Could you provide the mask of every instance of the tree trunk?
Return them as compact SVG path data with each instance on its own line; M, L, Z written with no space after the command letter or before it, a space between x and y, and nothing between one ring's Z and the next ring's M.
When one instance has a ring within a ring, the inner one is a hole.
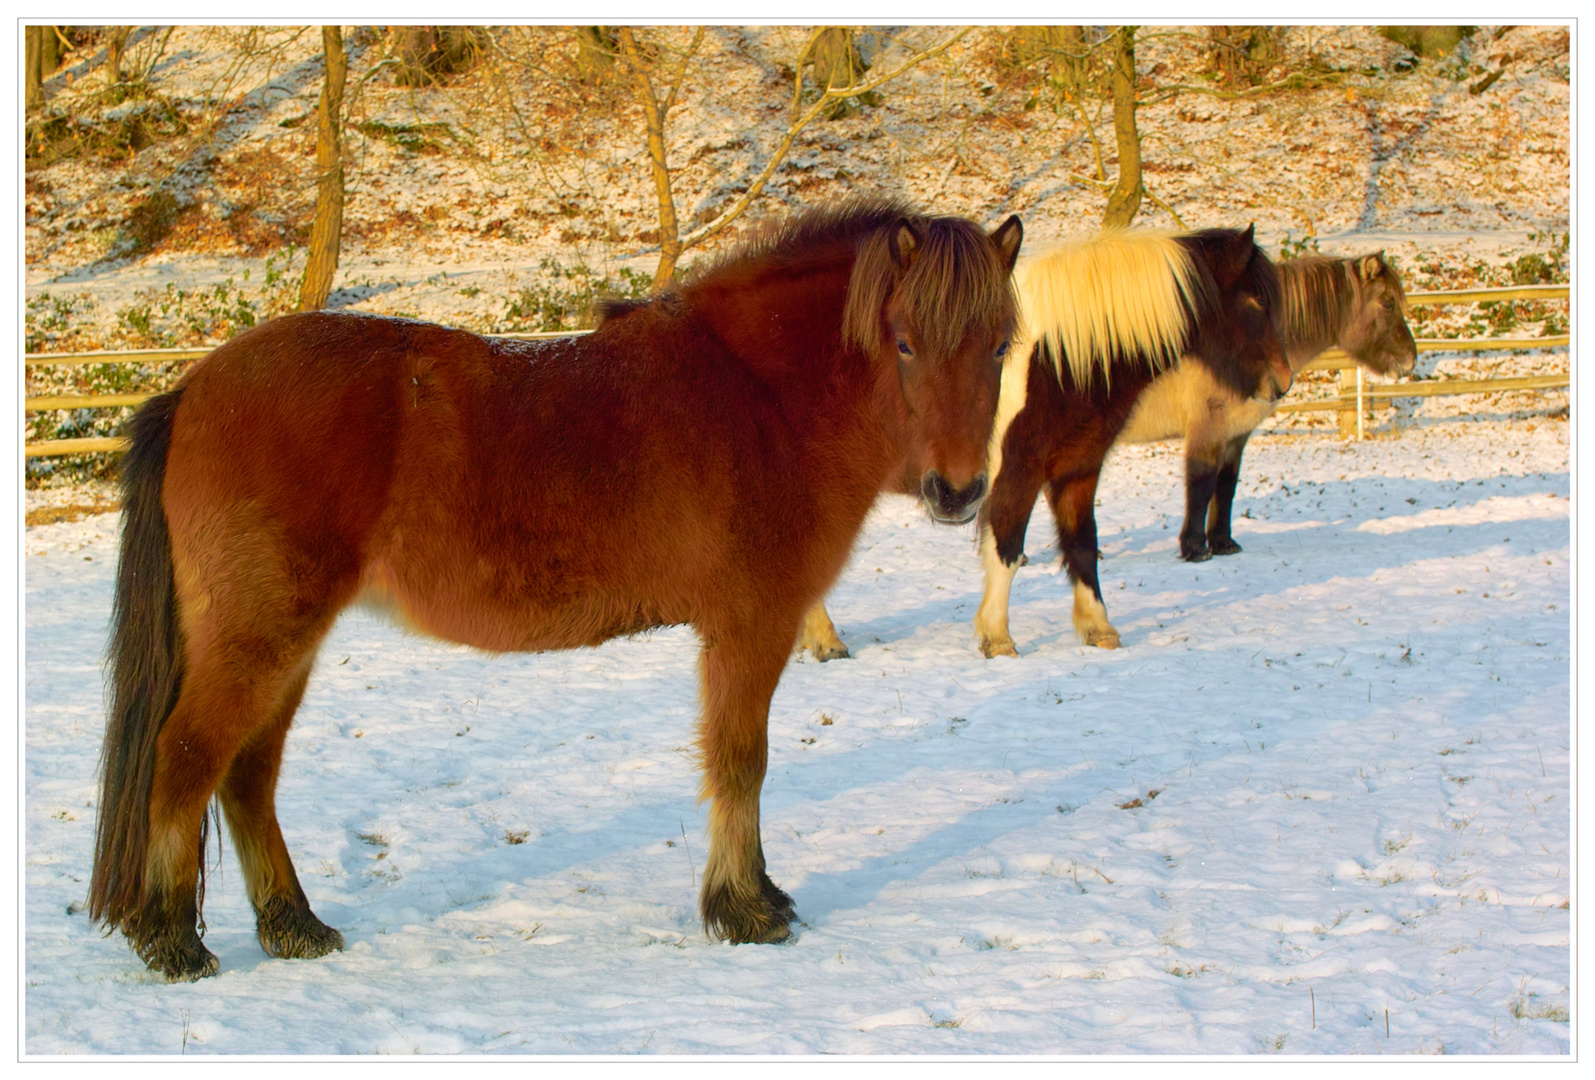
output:
M1219 75L1221 85L1228 87L1253 86L1264 82L1269 71L1284 56L1277 27L1249 25L1245 26L1211 26L1207 28L1214 71Z
M648 72L647 63L643 58L630 28L621 27L618 32L618 43L636 84L637 97L643 107L648 149L654 177L659 217L660 259L652 284L655 291L661 288L671 279L682 249L666 152L665 123L685 68L685 58L682 72L663 103L656 97Z
M431 85L445 76L466 70L475 63L480 42L480 33L477 27L445 25L393 27L391 37L392 52L400 61L394 81L401 86L420 87Z
M1081 27L1073 25L1043 26L1018 26L1013 33L1012 51L1015 62L1024 66L1035 64L1046 69L1047 95L1055 110L1061 101L1078 101L1088 82L1090 44L1086 41Z
M853 32L843 27L832 26L824 29L814 43L811 55L816 83L822 91L833 88L844 88L855 85L861 81L865 67L854 42ZM858 99L849 98L836 101L826 114L826 120L834 120L856 115L862 110Z
M29 25L25 27L26 107L30 112L43 106L45 99L43 88L43 41L46 27Z
M1141 155L1136 122L1134 36L1135 26L1124 26L1119 29L1110 81L1114 110L1114 122L1119 161L1117 182L1109 197L1103 220L1104 227L1128 227L1138 211L1142 200Z
M52 26L40 27L41 57L41 80L54 74L60 64L63 51L56 27Z
M318 108L317 168L318 176L317 202L305 272L301 287L299 311L319 310L325 305L338 264L344 197L344 175L341 147L342 103L347 67L340 26L323 26L326 76Z
M108 81L112 85L121 83L123 78L121 64L127 40L133 27L129 26L114 26L109 29L107 48Z
M612 71L618 46L614 30L606 26L578 26L575 31L577 42L577 75L583 83L598 83L608 77Z

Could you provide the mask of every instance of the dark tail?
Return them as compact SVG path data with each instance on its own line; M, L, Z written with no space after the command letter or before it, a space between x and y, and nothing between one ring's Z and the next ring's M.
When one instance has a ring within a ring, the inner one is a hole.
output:
M143 901L146 852L149 839L149 813L158 734L177 702L183 671L170 536L162 501L162 489L174 415L182 393L181 388L148 400L130 420L126 430L132 442L121 463L123 527L108 651L109 711L101 759L101 783L89 904L90 917L111 927L123 927L138 914Z

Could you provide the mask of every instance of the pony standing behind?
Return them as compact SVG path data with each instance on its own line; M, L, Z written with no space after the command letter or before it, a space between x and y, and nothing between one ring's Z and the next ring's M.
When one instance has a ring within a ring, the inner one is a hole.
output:
M1277 403L1239 397L1218 383L1201 364L1182 365L1160 376L1142 395L1120 438L1124 442L1144 442L1176 436L1185 437L1186 511L1180 538L1180 558L1193 562L1242 551L1231 535L1231 515L1241 457L1250 434L1275 411ZM1375 375L1404 375L1413 371L1417 348L1405 318L1405 299L1401 281L1380 253L1350 258L1304 257L1279 263L1283 301L1277 329L1293 374L1334 344Z
M1102 462L1144 390L1164 368L1185 356L1198 363L1230 396L1273 402L1290 388L1292 377L1273 325L1280 300L1280 278L1248 230L1209 229L1191 233L1115 232L1046 252L1021 264L1015 272L1026 335L1005 369L991 456L993 489L981 513L980 548L985 571L985 592L973 625L984 655L1018 655L1008 629L1008 598L1037 493L1044 487L1057 527L1061 555L1074 589L1073 627L1084 644L1115 648L1120 636L1108 621L1097 574L1098 546L1094 504Z
M122 931L148 966L178 980L217 972L198 932L207 803L217 796L237 851L262 947L274 957L314 957L342 947L342 935L316 918L298 881L273 806L284 742L322 641L340 611L360 599L385 606L419 632L493 651L567 650L665 625L692 623L701 638L699 743L711 838L699 908L708 929L736 943L786 938L793 902L767 875L758 825L770 703L805 609L833 582L877 493L912 478L936 520L969 521L987 488L986 459L1001 365L1016 319L1010 275L1023 232L1016 216L989 235L967 219L922 216L893 201L865 200L798 216L646 303L614 305L592 335L532 343L492 339L413 321L331 313L295 314L262 325L221 346L135 415L123 468L124 525L110 647L111 701L103 752L90 916Z

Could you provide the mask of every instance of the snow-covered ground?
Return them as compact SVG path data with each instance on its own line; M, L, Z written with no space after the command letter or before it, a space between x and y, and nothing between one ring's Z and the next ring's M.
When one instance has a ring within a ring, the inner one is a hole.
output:
M1536 418L1436 421L1360 444L1279 431L1258 433L1247 453L1235 530L1245 553L1195 566L1177 561L1180 453L1172 443L1123 449L1108 464L1100 496L1104 592L1126 647L1113 653L1077 646L1044 505L1035 516L1011 611L1020 659L983 660L969 630L982 585L969 531L934 527L907 499L881 502L830 605L855 659L791 664L774 699L763 822L771 873L795 898L801 922L787 945L734 947L707 941L694 913L705 816L694 803L695 639L683 628L576 652L494 658L405 635L368 615L350 613L328 640L287 748L278 809L307 894L348 948L318 961L271 961L260 952L232 852L210 882L207 941L223 970L198 984L166 985L82 914L91 858L104 644L118 520L111 514L26 530L23 1052L28 1054L709 1053L1570 1053L1571 957L1570 479L1567 420Z

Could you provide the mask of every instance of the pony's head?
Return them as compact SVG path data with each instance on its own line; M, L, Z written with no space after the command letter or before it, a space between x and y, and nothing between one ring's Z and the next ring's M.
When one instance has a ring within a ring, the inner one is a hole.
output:
M846 337L872 358L881 370L883 387L899 420L906 478L912 478L933 519L947 524L972 520L987 489L987 446L996 409L1002 362L1017 328L1017 306L1011 276L1024 231L1015 214L990 234L965 218L904 216L860 239L850 281L844 326Z
M1345 260L1345 271L1351 285L1351 303L1345 306L1337 342L1355 360L1379 374L1409 374L1414 368L1417 352L1415 342L1405 317L1405 294L1399 278L1380 253Z
M1187 351L1202 361L1218 380L1240 396L1271 403L1286 394L1292 383L1292 371L1275 326L1282 304L1279 272L1255 243L1253 226L1245 230L1207 229L1184 235L1181 239L1212 284L1203 290L1206 310L1198 314L1195 339Z

